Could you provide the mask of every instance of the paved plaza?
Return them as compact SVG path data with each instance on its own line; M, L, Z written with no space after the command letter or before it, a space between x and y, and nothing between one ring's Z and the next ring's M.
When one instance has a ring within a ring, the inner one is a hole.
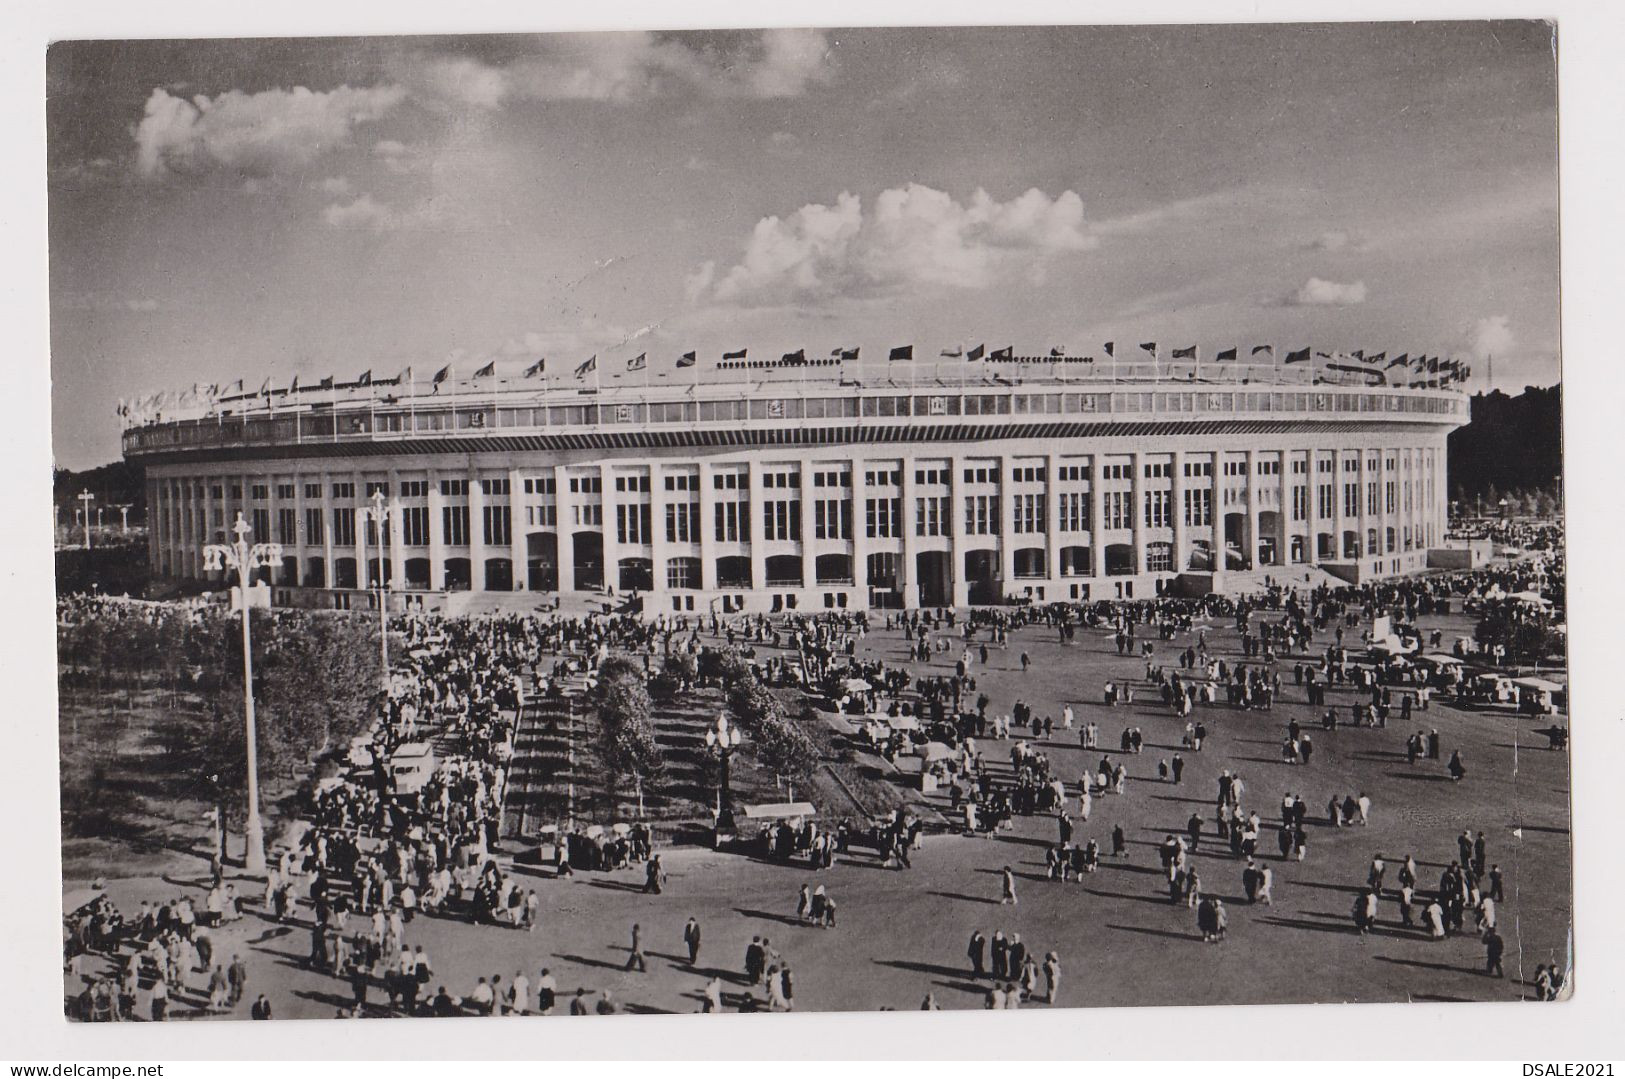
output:
M1126 757L1126 793L1096 796L1089 821L1077 821L1076 843L1094 838L1109 852L1111 829L1122 825L1131 855L1075 882L1046 879L1044 849L1058 840L1053 815L1016 816L1013 828L991 837L930 834L908 870L889 869L861 848L822 872L692 847L662 851L669 878L663 895L643 894L641 868L555 880L551 870L515 865L523 886L539 892L543 920L534 932L422 917L407 926L407 944L424 946L434 966L433 985L466 996L478 978L552 969L563 1006L580 986L595 1000L606 989L621 1011L696 1012L705 981L718 974L731 1008L746 988L742 958L753 936L764 936L792 967L796 1010L917 1009L929 991L942 1008L981 1008L988 983L972 980L964 951L972 931L1016 933L1038 957L1054 950L1062 967L1058 1005L1213 1004L1325 1001L1506 1000L1529 998L1536 963L1566 963L1571 915L1568 758L1534 732L1550 720L1439 705L1382 729L1342 727L1327 733L1286 669L1284 693L1271 710L1246 712L1220 704L1197 708L1211 735L1200 754L1178 749L1183 726L1144 681L1144 660L1119 655L1108 632L1084 630L1065 646L1047 626L1021 627L970 672L1001 713L1019 696L1058 725L1052 740L1037 743L1074 796L1077 777L1101 757L1059 729L1061 707L1072 703L1080 726L1093 720L1112 759L1123 727L1143 730L1144 752ZM1463 829L1482 830L1507 883L1498 923L1507 944L1505 980L1483 975L1484 947L1472 931L1435 941L1418 929L1402 929L1392 890L1383 897L1377 929L1362 938L1349 913L1378 851L1394 871L1408 853L1418 860L1419 892L1431 892ZM248 1002L264 991L280 1018L331 1017L351 1002L348 982L308 968L309 908L290 926L264 919L256 902L243 922L212 932L217 956L244 955L249 971ZM1275 870L1273 906L1245 903L1241 863L1211 836L1217 777L1227 767L1246 781L1245 805L1266 819L1259 853ZM1223 898L1230 914L1228 939L1205 945L1187 906L1170 903L1156 848L1167 833L1180 834L1193 811L1203 816L1208 838L1193 858L1205 892ZM110 896L123 910L187 890L201 900L207 864L180 856L165 877L107 881ZM1300 862L1277 859L1272 825L1288 790L1310 806L1308 855ZM1404 741L1416 729L1438 729L1444 753L1461 750L1469 776L1454 784L1438 760L1407 764ZM839 902L839 926L815 929L795 918L797 890L822 883ZM898 631L878 629L859 644L859 655L918 671ZM1364 792L1374 804L1369 826L1332 827L1324 811L1328 798ZM1293 717L1312 733L1316 750L1307 766L1282 763L1279 743ZM1239 659L1239 640L1228 619L1204 622L1210 652ZM1107 708L1101 701L1106 680L1135 682L1136 703ZM689 967L681 931L691 915L703 926L699 964ZM1460 615L1422 618L1422 629L1442 628L1447 642L1472 630ZM632 924L641 925L649 970L626 971ZM978 741L995 774L1008 773L1008 740ZM1179 751L1186 762L1182 784L1158 781L1158 762ZM1019 904L1000 904L1000 869L1013 867ZM1157 643L1157 660L1168 663L1194 636ZM1330 700L1346 719L1355 692L1334 689ZM937 657L930 673L950 673L957 651ZM194 1014L181 994L170 1015Z

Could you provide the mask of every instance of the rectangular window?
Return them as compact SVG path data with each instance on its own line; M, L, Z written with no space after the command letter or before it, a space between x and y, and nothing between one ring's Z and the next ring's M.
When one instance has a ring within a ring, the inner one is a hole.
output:
M318 507L308 507L305 511L306 537L305 542L310 545L318 546L323 544L323 523L322 510Z
M866 500L867 535L871 538L893 538L900 535L901 500L897 498L871 498Z
M295 485L291 483L280 483L276 485L276 495L279 500L288 501L294 500L295 496Z
M381 494L388 498L390 491L390 486L387 482L379 481L370 481L365 484L366 495L369 499L375 494Z
M270 517L268 509L256 507L251 510L251 517L250 524L252 529L251 538L254 542L270 542Z
M290 546L297 544L297 514L295 509L291 507L279 507L277 513L276 542Z
M693 502L671 502L666 504L666 533L668 542L679 543L699 543L698 525L699 505ZM688 477L675 477L681 479Z
M1194 527L1212 526L1212 489L1207 487L1201 488L1187 488L1184 492L1184 520L1186 525Z
M728 501L714 503L715 529L715 538L722 542L736 542L749 541L750 535L749 502Z
M492 546L509 546L511 542L511 508L505 505L485 505L483 509L483 534L485 544Z
M851 528L852 516L850 499L820 499L815 502L815 539L843 540L851 540Z
M1344 483L1344 516L1349 517L1356 517L1359 513L1359 489L1357 484L1351 483Z
M1325 483L1317 486L1317 516L1322 519L1329 519L1335 516L1335 488L1333 484Z
M1169 507L1170 499L1169 492L1164 489L1144 491L1144 519L1146 527L1167 527L1169 523Z
M800 539L801 516L799 500L776 500L764 503L764 539L777 541Z
M949 513L948 498L933 496L916 498L916 534L922 536L942 536L947 534L947 518Z
M401 512L403 543L408 546L427 546L428 539L429 510L427 506L404 506Z
M469 544L470 524L469 506L464 505L442 507L442 532L444 544L448 546L465 546Z
M332 512L332 541L335 546L346 547L354 546L355 540L355 512L353 508L334 508Z
M353 500L355 497L355 485L351 482L337 482L332 484L332 498L335 500Z
M321 485L318 483L312 483L308 482L304 484L304 498L308 501L317 501L321 499Z
M459 497L468 495L468 479L441 479L440 484L440 490L443 497Z
M268 497L269 489L268 485L262 484L254 484L250 486L251 499L258 501L265 501Z
M616 505L616 524L618 541L623 544L638 545L650 543L652 536L652 509L648 502Z
M425 480L407 480L400 483L400 496L406 499L427 497L429 483Z
M506 478L488 478L481 481L481 485L486 495L508 495L510 491L510 480Z

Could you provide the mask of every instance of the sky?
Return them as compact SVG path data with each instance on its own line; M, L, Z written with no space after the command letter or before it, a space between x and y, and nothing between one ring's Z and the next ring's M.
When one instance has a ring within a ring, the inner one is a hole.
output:
M46 61L54 449L59 467L92 467L119 455L118 400L196 384L377 376L496 364L512 376L543 356L559 372L596 353L607 370L642 352L655 370L696 349L705 363L741 347L757 358L862 345L866 360L907 343L922 357L971 345L1100 355L1103 341L1249 350L1252 345L1460 355L1507 390L1556 381L1559 363L1556 84L1553 29L1535 21L1456 23L828 30L56 43Z

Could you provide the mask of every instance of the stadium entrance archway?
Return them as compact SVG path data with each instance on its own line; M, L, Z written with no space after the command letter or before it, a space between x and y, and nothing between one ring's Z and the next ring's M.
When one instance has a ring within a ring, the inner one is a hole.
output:
M1246 515L1242 513L1229 513L1224 516L1225 561L1227 570L1251 569L1251 559L1246 552L1247 540L1247 524Z
M312 556L306 560L304 583L305 587L324 587L326 583L325 576L326 565L322 556Z
M381 584L392 581L393 564L391 559L385 558L381 560L377 558L370 558L367 564L367 588L376 588Z
M767 587L793 587L798 588L803 586L803 566L801 556L790 554L769 556L765 560L764 567Z
M617 578L619 589L624 592L651 591L653 587L653 565L650 559L637 557L619 559Z
M1002 581L997 553L990 550L972 550L965 553L965 577L968 587L968 602L973 605L990 605L998 603L1002 597Z
M1215 569L1213 548L1210 540L1192 540L1187 562L1187 570L1198 572L1210 572Z
M557 534L549 532L536 532L527 534L527 582L529 590L551 592L558 590Z
M452 558L446 560L444 564L444 586L447 591L468 590L472 588L472 565L469 558Z
M595 531L576 532L572 538L575 569L573 587L575 591L601 591L604 585L603 545L602 533Z
M334 565L333 587L343 589L353 589L357 587L357 580L356 561L353 557L335 558Z
M952 605L951 556L947 551L919 552L916 556L916 575L919 586L919 603L926 607L941 607Z
M903 607L903 597L898 587L900 555L894 552L877 552L867 556L867 577L869 588L869 606L877 608L894 609Z
M850 585L853 581L851 556L843 554L824 554L815 557L815 580L818 585Z
M1316 537L1316 555L1318 561L1335 561L1337 556L1336 534L1331 532L1319 532Z
M1359 534L1357 530L1346 530L1342 533L1343 545L1343 558L1348 559L1356 559L1360 557L1360 545Z
M1258 516L1258 532L1255 545L1256 549L1255 556L1257 566L1274 566L1280 564L1280 554L1277 538L1280 521L1279 511L1261 511Z
M299 583L298 567L298 557L289 555L282 558L281 569L278 584L285 586L295 586Z
M717 588L726 589L735 588L742 589L749 589L753 587L751 561L748 556L723 556L716 559Z
M1127 576L1135 573L1134 547L1130 544L1117 543L1107 545L1105 549L1104 568L1107 576Z
M426 558L410 558L404 563L406 587L413 589L426 589L430 587L430 561Z
M505 592L513 590L513 561L508 558L490 558L485 561L484 566L485 581L484 590L489 591L501 591Z
M1060 575L1066 577L1091 575L1091 547L1073 545L1061 548L1059 555L1060 561Z

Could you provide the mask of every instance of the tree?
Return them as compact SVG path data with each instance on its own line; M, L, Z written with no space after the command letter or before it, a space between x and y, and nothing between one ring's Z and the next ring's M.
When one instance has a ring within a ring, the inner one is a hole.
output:
M775 714L771 720L758 727L752 734L753 751L756 758L763 766L774 773L777 780L788 786L788 800L794 800L794 782L806 780L818 765L818 751L815 744L796 722Z
M635 788L639 818L644 815L643 797L645 786L665 769L664 755L659 746L651 720L651 700L640 675L634 679L623 670L598 686L598 714L600 729L600 755L605 765L616 778L631 778Z

